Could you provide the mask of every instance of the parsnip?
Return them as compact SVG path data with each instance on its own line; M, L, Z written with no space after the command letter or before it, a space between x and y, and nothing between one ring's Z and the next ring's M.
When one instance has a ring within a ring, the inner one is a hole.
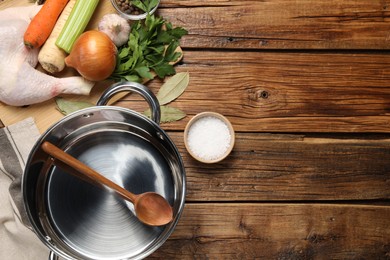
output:
M38 60L41 65L47 72L51 73L55 73L59 72L63 70L65 66L65 58L68 54L60 48L55 45L55 43L63 28L77 0L70 0L62 12L56 23L56 24L51 33L49 37L41 49L38 56Z

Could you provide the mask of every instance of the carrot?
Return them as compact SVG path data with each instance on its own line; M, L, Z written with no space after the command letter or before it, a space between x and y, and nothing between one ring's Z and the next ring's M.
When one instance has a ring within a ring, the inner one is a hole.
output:
M65 51L58 47L57 47L55 43L62 30L65 25L68 18L77 0L69 0L69 1L63 10L56 23L49 37L39 51L38 60L42 67L48 72L53 74L59 72L63 70L65 66L65 57L68 55Z
M32 48L38 48L42 46L45 42L49 36L53 29L59 16L69 0L46 0L39 12L35 16L30 23L24 35L24 43L27 47Z

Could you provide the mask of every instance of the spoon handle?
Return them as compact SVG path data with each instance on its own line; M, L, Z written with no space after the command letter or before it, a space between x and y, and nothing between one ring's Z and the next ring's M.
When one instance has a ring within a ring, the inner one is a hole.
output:
M94 182L101 184L109 188L115 192L124 199L134 203L136 195L123 188L94 170L80 161L49 142L45 141L41 146L44 151L55 159L53 163L60 167L63 166L55 161L57 160L76 170L78 172L90 179ZM80 178L84 180L86 178Z

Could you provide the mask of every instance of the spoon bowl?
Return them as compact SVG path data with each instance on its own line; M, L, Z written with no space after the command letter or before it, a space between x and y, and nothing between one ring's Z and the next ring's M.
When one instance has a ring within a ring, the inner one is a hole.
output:
M137 212L137 217L144 223L153 226L159 226L164 225L168 223L172 220L173 216L172 208L170 206L167 202L165 198L158 194L154 192L148 192L137 195L136 194L136 198L134 202L135 211Z
M144 223L151 226L161 226L167 224L173 220L173 210L171 206L164 197L154 192L147 192L139 194L134 194L113 182L72 156L51 143L46 141L41 146L42 150L53 157L53 163L67 172L81 179L82 180L93 184L99 186L107 187L120 197L134 204L136 215L139 220Z

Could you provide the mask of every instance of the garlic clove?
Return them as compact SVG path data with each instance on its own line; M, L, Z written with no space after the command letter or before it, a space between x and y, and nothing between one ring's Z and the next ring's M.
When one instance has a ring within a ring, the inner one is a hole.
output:
M103 32L108 35L117 47L121 46L127 42L129 37L130 31L130 25L127 20L117 14L105 14L100 21L98 26L98 30Z

